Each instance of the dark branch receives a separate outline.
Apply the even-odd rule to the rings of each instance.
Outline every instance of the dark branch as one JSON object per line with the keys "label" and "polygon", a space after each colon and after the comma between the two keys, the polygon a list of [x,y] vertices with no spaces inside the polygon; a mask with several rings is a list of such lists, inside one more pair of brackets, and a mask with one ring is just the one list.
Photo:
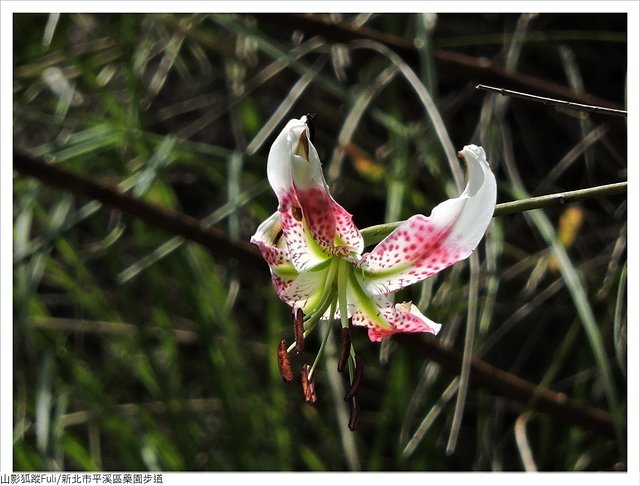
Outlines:
{"label": "dark branch", "polygon": [[123,192],[115,187],[68,170],[60,166],[47,163],[18,149],[14,151],[14,169],[24,175],[36,178],[47,185],[68,191],[77,196],[84,196],[121,211],[125,214],[138,218],[155,227],[160,228],[170,233],[201,244],[208,249],[218,258],[236,259],[240,264],[254,270],[265,265],[257,249],[246,241],[231,238],[219,229],[207,226],[198,220],[183,213],[149,203],[128,193]]}
{"label": "dark branch", "polygon": [[[603,410],[581,404],[568,398],[565,394],[539,388],[534,384],[514,375],[493,366],[478,358],[472,358],[470,371],[471,383],[485,388],[497,395],[507,398],[524,405],[534,410],[545,413],[562,422],[583,427],[600,435],[611,437],[615,436],[614,429],[614,423],[610,414]],[[456,351],[446,348],[433,338],[427,336],[423,339],[416,339],[414,335],[400,334],[394,336],[395,340],[413,352],[438,363],[447,371],[456,374],[460,373],[462,361],[462,355]]]}

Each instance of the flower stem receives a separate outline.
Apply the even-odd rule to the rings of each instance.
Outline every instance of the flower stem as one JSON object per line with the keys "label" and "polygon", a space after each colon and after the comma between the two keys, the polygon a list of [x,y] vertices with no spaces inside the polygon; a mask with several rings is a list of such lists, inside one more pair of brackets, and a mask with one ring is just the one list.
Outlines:
{"label": "flower stem", "polygon": [[348,328],[349,324],[348,319],[348,315],[347,292],[350,267],[350,263],[341,259],[339,262],[338,275],[338,300],[341,322],[343,328]]}
{"label": "flower stem", "polygon": [[[627,189],[627,181],[622,182],[598,186],[572,191],[551,194],[523,199],[497,204],[493,216],[502,216],[555,205],[559,205],[601,196],[606,196],[624,193]],[[365,246],[375,244],[381,241],[400,225],[403,221],[391,223],[372,226],[361,230]]]}
{"label": "flower stem", "polygon": [[[333,288],[323,300],[321,305],[311,314],[304,319],[305,330],[302,336],[305,338],[312,332],[320,318],[321,318],[332,303],[333,305],[330,315],[330,320],[335,313],[335,291]],[[287,349],[287,353],[290,353],[296,346],[295,340]]]}
{"label": "flower stem", "polygon": [[[311,333],[318,321],[324,314],[329,307],[335,300],[336,296],[336,292],[334,283],[339,263],[338,259],[334,259],[329,264],[326,277],[323,284],[323,287],[319,304],[316,304],[312,312],[304,317],[304,322],[305,330],[303,334],[305,338]],[[288,347],[287,352],[290,352],[297,346],[295,341]],[[333,319],[333,312],[329,317]]]}

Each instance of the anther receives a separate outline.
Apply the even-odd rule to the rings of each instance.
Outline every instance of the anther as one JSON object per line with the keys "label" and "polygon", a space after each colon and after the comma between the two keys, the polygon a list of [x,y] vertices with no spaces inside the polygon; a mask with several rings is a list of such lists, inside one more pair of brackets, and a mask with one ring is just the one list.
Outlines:
{"label": "anther", "polygon": [[292,206],[291,209],[292,216],[293,216],[295,220],[299,222],[302,221],[303,217],[302,211],[301,208],[294,206]]}
{"label": "anther", "polygon": [[345,395],[344,400],[347,401],[351,400],[355,395],[360,385],[361,381],[363,377],[363,365],[361,360],[357,355],[355,358],[355,367],[354,376],[353,380],[349,389]]}
{"label": "anther", "polygon": [[304,316],[303,312],[301,308],[297,308],[295,313],[294,326],[294,334],[296,346],[296,353],[301,354],[304,349]]}
{"label": "anther", "polygon": [[289,357],[287,350],[288,346],[286,340],[281,340],[278,347],[277,354],[279,370],[282,377],[285,382],[291,382],[293,378],[293,374]]}
{"label": "anther", "polygon": [[348,426],[351,431],[355,431],[358,424],[359,418],[359,414],[360,410],[355,398],[352,398],[350,405],[350,416]]}
{"label": "anther", "polygon": [[303,393],[305,397],[305,401],[312,404],[317,401],[317,396],[315,388],[315,382],[313,379],[309,379],[309,374],[311,370],[311,365],[305,364],[302,369],[301,379],[302,385]]}
{"label": "anther", "polygon": [[347,327],[342,327],[341,330],[341,350],[338,362],[338,372],[343,373],[346,367],[350,353],[351,347],[351,338],[350,329]]}

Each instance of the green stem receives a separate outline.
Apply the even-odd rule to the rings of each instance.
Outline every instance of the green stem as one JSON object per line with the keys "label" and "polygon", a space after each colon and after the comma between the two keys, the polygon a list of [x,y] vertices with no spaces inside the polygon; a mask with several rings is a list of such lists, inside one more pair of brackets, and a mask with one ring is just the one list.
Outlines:
{"label": "green stem", "polygon": [[[312,332],[320,318],[323,316],[330,305],[334,304],[330,316],[330,320],[333,319],[335,312],[336,288],[335,281],[338,270],[341,266],[341,260],[334,258],[329,263],[329,267],[326,276],[324,280],[320,299],[319,303],[315,304],[312,312],[304,317],[304,322],[305,330],[303,335],[305,338]],[[295,348],[295,340],[286,351],[290,352]]]}
{"label": "green stem", "polygon": [[[334,304],[333,308],[330,314],[330,319],[332,319],[335,312],[335,291],[333,288],[323,300],[322,304],[311,314],[305,317],[304,323],[305,329],[303,336],[305,338],[312,332],[320,318],[322,317],[331,304]],[[290,353],[296,346],[295,340],[287,349],[287,353]]]}
{"label": "green stem", "polygon": [[338,272],[338,300],[341,322],[343,328],[348,328],[349,324],[348,319],[348,313],[347,294],[349,275],[350,267],[350,263],[346,261],[340,260]]}
{"label": "green stem", "polygon": [[[493,216],[502,216],[555,205],[565,204],[585,199],[602,196],[606,196],[624,193],[627,189],[627,181],[604,185],[583,189],[534,197],[497,204]],[[398,222],[376,225],[360,230],[366,247],[381,241],[400,225],[403,221]]]}
{"label": "green stem", "polygon": [[[351,268],[349,263],[345,261],[342,261],[338,270],[338,300],[341,319],[341,324],[343,328],[348,328],[349,324],[347,294]],[[355,362],[355,350],[353,344],[350,347],[350,353],[348,362],[349,382],[352,383],[354,374]]]}

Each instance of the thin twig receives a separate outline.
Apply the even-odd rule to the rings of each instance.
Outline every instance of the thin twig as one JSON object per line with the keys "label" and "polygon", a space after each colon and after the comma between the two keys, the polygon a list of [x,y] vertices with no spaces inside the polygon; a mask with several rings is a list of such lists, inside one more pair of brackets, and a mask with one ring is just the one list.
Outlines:
{"label": "thin twig", "polygon": [[[497,204],[493,215],[494,217],[507,215],[552,206],[566,204],[590,198],[620,194],[626,192],[627,188],[627,181],[615,183],[588,188],[534,197]],[[399,222],[388,223],[372,226],[361,230],[362,235],[366,246],[374,244],[379,242],[387,236],[404,221],[397,221]]]}
{"label": "thin twig", "polygon": [[550,206],[566,204],[590,198],[621,194],[627,192],[627,181],[620,182],[570,191],[539,196],[497,204],[494,212],[494,216],[502,216]]}
{"label": "thin twig", "polygon": [[520,92],[508,89],[495,87],[481,84],[477,84],[476,89],[498,93],[504,96],[509,96],[522,99],[529,101],[542,103],[546,105],[551,105],[582,112],[588,112],[621,117],[627,117],[627,111],[622,110],[585,104],[562,100]]}

